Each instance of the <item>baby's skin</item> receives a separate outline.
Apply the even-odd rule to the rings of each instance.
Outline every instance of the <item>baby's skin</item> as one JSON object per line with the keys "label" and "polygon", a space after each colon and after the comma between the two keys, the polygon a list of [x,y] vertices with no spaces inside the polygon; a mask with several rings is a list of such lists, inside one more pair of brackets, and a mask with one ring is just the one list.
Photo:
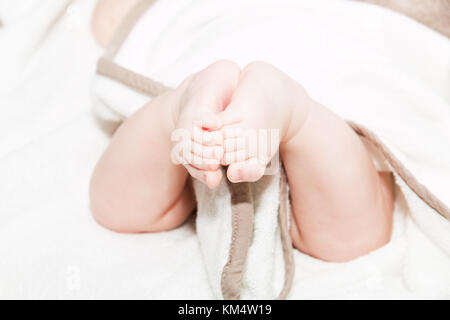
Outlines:
{"label": "baby's skin", "polygon": [[[199,180],[212,188],[217,187],[222,179],[228,179],[233,183],[255,181],[261,178],[268,163],[279,155],[284,165],[290,186],[291,214],[291,234],[294,247],[307,254],[326,261],[348,261],[382,246],[390,240],[394,202],[393,186],[390,174],[377,171],[363,143],[344,120],[309,97],[301,85],[268,63],[255,61],[241,70],[233,61],[218,61],[183,81],[180,86],[152,100],[121,125],[97,165],[91,181],[91,206],[95,219],[107,228],[120,232],[155,232],[173,229],[182,224],[195,209],[196,204],[189,176]],[[266,152],[254,152],[248,133],[259,129],[275,130],[278,135]],[[183,153],[172,152],[181,145],[176,135],[181,132],[188,133],[189,138],[181,141]],[[226,167],[226,177],[222,176],[221,165]]]}

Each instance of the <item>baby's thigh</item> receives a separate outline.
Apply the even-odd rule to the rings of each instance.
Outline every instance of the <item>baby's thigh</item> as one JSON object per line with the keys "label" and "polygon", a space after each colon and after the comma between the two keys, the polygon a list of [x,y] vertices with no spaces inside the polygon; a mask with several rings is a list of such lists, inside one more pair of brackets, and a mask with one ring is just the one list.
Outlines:
{"label": "baby's thigh", "polygon": [[324,260],[333,261],[346,261],[371,251],[387,243],[390,238],[394,196],[390,174],[380,174],[376,169],[369,152],[361,140],[345,121],[324,107],[319,105],[310,115],[301,132],[294,140],[295,147],[282,154],[290,186],[292,211],[292,236],[294,246],[304,252]]}
{"label": "baby's thigh", "polygon": [[91,205],[94,216],[98,222],[110,229],[121,232],[154,232],[172,229],[183,223],[195,207],[195,198],[188,182],[188,174],[185,168],[172,162],[171,156],[172,144],[170,137],[171,110],[167,106],[170,101],[163,101],[155,99],[122,124],[115,134],[110,144],[99,161],[94,171],[91,181]]}

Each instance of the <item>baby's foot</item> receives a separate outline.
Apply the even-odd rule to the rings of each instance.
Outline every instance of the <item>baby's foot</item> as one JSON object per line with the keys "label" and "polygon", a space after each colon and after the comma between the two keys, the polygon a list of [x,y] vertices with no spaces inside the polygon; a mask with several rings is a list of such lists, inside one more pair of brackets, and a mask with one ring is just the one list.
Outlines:
{"label": "baby's foot", "polygon": [[280,131],[282,128],[269,117],[260,114],[255,116],[243,116],[245,115],[254,114],[255,110],[252,110],[250,105],[247,110],[243,110],[238,114],[232,115],[229,111],[226,117],[232,117],[233,120],[228,119],[228,125],[224,125],[222,129],[224,154],[221,163],[223,165],[228,166],[227,173],[227,177],[232,183],[243,182],[253,182],[258,180],[265,174],[267,166],[272,159],[278,155],[278,151],[280,144]]}
{"label": "baby's foot", "polygon": [[222,172],[220,169],[220,162],[223,156],[222,135],[220,129],[220,123],[218,117],[212,114],[205,114],[192,121],[191,126],[184,125],[180,128],[181,142],[180,148],[181,150],[181,162],[185,167],[191,176],[203,182],[210,188],[214,188],[218,186],[222,178]]}
{"label": "baby's foot", "polygon": [[257,62],[249,65],[242,71],[240,81],[229,105],[219,116],[223,125],[222,130],[224,141],[224,156],[222,160],[222,165],[228,165],[227,176],[231,182],[257,181],[263,176],[270,161],[278,156],[278,151],[298,129],[304,121],[306,108],[298,108],[299,105],[303,105],[306,97],[302,88],[294,81],[272,66],[262,62]]}
{"label": "baby's foot", "polygon": [[178,101],[173,108],[175,132],[172,136],[177,141],[182,135],[182,162],[188,171],[190,175],[206,184],[211,188],[217,187],[221,181],[222,175],[220,168],[220,160],[223,156],[221,124],[217,114],[227,106],[238,82],[240,70],[237,65],[229,61],[219,61],[209,66],[200,72],[189,77],[177,89]]}

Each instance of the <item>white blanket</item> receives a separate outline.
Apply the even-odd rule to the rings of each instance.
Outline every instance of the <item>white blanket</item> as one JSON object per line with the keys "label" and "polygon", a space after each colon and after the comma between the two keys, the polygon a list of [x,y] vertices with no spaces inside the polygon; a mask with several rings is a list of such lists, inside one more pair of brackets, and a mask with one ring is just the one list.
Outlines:
{"label": "white blanket", "polygon": [[[0,106],[2,111],[0,123],[0,298],[53,299],[70,298],[211,298],[199,254],[192,222],[172,232],[160,234],[136,235],[120,235],[103,229],[91,217],[88,200],[88,183],[94,165],[109,141],[93,118],[90,85],[100,51],[91,35],[89,22],[95,1],[87,0],[68,1],[56,0],[16,1],[0,0],[0,20],[4,22],[0,30],[0,84]],[[37,43],[32,49],[24,45],[30,42]]]}
{"label": "white blanket", "polygon": [[[9,85],[0,95],[2,110],[0,133],[0,257],[0,298],[213,298],[212,292],[207,281],[192,221],[171,232],[145,235],[119,235],[102,229],[91,218],[88,205],[87,188],[90,174],[108,139],[97,126],[90,113],[89,85],[98,53],[89,32],[89,20],[93,3],[88,0],[75,1],[67,8],[58,0],[44,2],[48,12],[55,13],[32,25],[36,11],[29,11],[9,20],[7,11],[0,11],[0,19],[4,25],[0,30],[0,61],[11,59],[10,68],[0,74],[0,83]],[[345,116],[349,113],[347,105],[370,104],[375,115],[378,105],[392,104],[388,117],[397,117],[399,146],[404,147],[413,126],[426,137],[431,128],[421,126],[421,118],[431,119],[450,116],[449,68],[450,45],[447,39],[407,18],[376,7],[351,2],[314,0],[297,2],[309,13],[302,16],[303,25],[293,14],[285,21],[317,47],[304,47],[304,54],[293,58],[276,50],[278,41],[285,41],[273,26],[290,15],[288,10],[253,17],[253,29],[247,29],[248,35],[260,36],[261,25],[273,31],[265,34],[266,51],[252,51],[252,43],[242,42],[236,47],[221,50],[220,57],[233,59],[242,64],[250,60],[262,59],[270,61],[303,83],[315,98]],[[300,254],[296,255],[297,272],[291,298],[385,298],[450,297],[450,262],[441,247],[449,246],[449,227],[436,217],[423,217],[420,224],[409,218],[395,220],[398,227],[391,243],[370,255],[346,264],[324,263]],[[170,2],[161,2],[146,44],[153,47],[140,51],[150,53],[148,73],[169,85],[175,85],[186,75],[217,59],[215,36],[219,34],[231,37],[241,30],[238,16],[254,13],[252,0],[238,11],[232,11],[235,1],[228,1],[232,21],[214,20],[209,24],[188,25],[200,17],[218,10],[211,2],[199,1],[195,4],[180,0],[174,8]],[[441,199],[450,199],[445,183],[450,180],[448,149],[435,149],[446,140],[430,142],[423,138],[410,144],[411,150],[423,150],[406,160]],[[41,31],[43,36],[32,51],[14,47],[14,33],[23,37],[24,29]],[[402,124],[403,112],[421,111],[413,123],[410,118]],[[414,259],[411,268],[404,268],[405,259]],[[337,60],[330,59],[330,48],[342,50],[333,53]],[[197,50],[197,59],[187,54],[193,49]],[[314,33],[305,27],[314,22]],[[429,235],[434,232],[437,236],[439,245]],[[441,139],[449,139],[449,133],[444,131]],[[330,29],[337,36],[329,38]],[[10,54],[13,49],[21,54]],[[299,40],[288,38],[294,44]]]}

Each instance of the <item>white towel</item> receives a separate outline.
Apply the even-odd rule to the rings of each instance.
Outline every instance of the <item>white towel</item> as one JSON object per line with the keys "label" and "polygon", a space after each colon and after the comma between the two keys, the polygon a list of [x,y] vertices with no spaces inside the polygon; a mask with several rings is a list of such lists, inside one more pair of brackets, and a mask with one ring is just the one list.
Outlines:
{"label": "white towel", "polygon": [[[446,38],[410,19],[382,8],[356,2],[332,0],[258,0],[236,1],[203,0],[195,1],[179,0],[169,2],[157,1],[137,23],[115,58],[117,64],[173,87],[188,75],[219,59],[231,59],[242,65],[254,60],[268,60],[305,86],[313,98],[332,109],[342,117],[364,125],[374,132],[415,176],[446,204],[450,203],[450,147],[450,78],[450,43]],[[397,198],[392,239],[386,246],[347,263],[329,263],[317,260],[295,251],[296,274],[290,298],[450,298],[450,223],[429,206],[396,174]],[[278,176],[268,176],[253,186],[255,201],[255,227],[246,263],[241,292],[242,298],[274,298],[280,289],[283,278],[283,265],[276,218]],[[207,272],[215,296],[221,298],[220,276],[226,260],[231,232],[229,194],[224,184],[212,192],[195,183],[198,202],[197,229]],[[98,74],[94,80],[93,91],[97,101],[97,110],[102,117],[119,121],[127,117],[150,99],[146,96]]]}

